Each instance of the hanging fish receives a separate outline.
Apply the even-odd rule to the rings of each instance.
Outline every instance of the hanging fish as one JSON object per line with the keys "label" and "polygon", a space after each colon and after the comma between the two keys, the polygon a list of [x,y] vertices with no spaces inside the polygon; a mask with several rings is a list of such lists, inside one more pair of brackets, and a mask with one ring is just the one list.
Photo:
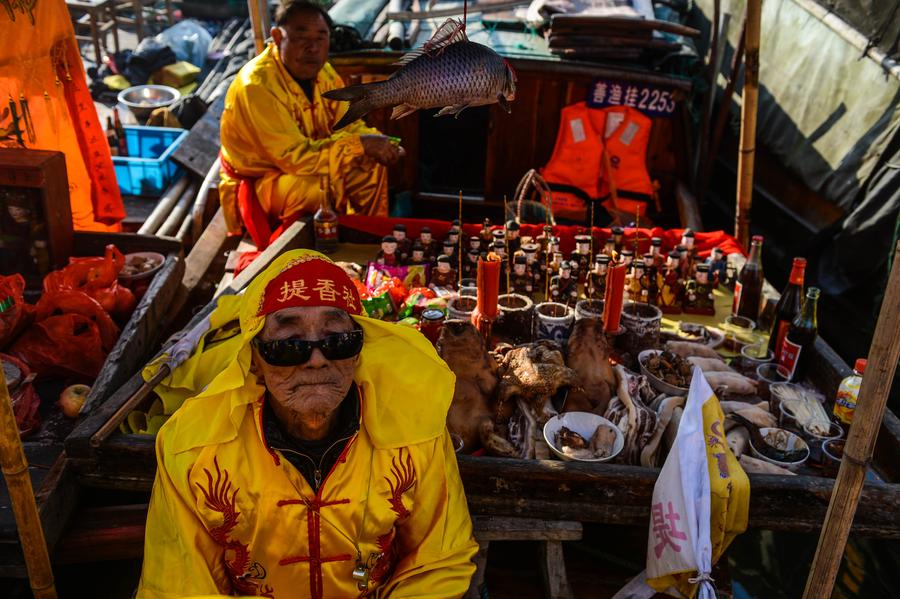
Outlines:
{"label": "hanging fish", "polygon": [[505,59],[488,47],[468,40],[461,21],[448,19],[422,47],[406,54],[396,64],[402,67],[384,81],[351,86],[326,92],[323,97],[350,102],[349,109],[334,128],[340,129],[376,109],[393,106],[392,119],[398,119],[421,109],[443,107],[435,116],[457,115],[467,107],[498,103],[510,113],[509,101],[514,100],[516,78],[514,72]]}

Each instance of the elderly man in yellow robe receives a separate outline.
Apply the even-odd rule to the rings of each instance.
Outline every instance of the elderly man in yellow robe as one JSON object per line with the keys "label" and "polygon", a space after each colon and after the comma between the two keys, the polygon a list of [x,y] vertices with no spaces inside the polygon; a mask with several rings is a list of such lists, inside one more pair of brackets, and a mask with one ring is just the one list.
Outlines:
{"label": "elderly man in yellow robe", "polygon": [[319,253],[296,249],[277,258],[241,295],[221,299],[193,355],[156,389],[165,401],[193,386],[195,391],[160,430],[156,442],[158,469],[148,513],[143,571],[137,598],[156,599],[217,594],[285,598],[334,599],[368,597],[415,598],[462,597],[476,568],[471,560],[477,549],[452,443],[445,421],[456,378],[423,335],[413,329],[364,317],[356,288],[343,270]]}
{"label": "elderly man in yellow robe", "polygon": [[327,176],[337,212],[387,216],[387,166],[395,164],[404,153],[402,148],[359,120],[335,133],[333,128],[346,111],[347,103],[322,98],[323,93],[345,85],[328,62],[331,19],[321,7],[305,0],[286,0],[276,11],[275,26],[271,30],[272,41],[266,50],[243,67],[228,90],[221,122],[221,166],[220,199],[229,233],[239,234],[243,223],[259,247],[264,247],[278,226],[317,209],[322,199],[321,180]]}

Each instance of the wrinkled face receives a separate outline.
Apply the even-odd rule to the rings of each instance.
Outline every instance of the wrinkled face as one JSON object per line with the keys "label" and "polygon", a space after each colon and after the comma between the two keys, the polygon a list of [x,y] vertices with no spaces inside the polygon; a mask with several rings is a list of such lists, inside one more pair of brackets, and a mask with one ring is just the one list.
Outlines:
{"label": "wrinkled face", "polygon": [[324,65],[328,57],[330,38],[330,32],[326,22],[322,16],[312,11],[306,11],[295,14],[284,26],[272,28],[271,33],[273,40],[278,47],[281,58],[290,74],[295,78],[301,80],[308,80],[315,79],[318,73]]}
{"label": "wrinkled face", "polygon": [[[253,362],[261,376],[273,402],[290,411],[309,426],[319,426],[327,421],[346,395],[352,383],[358,356],[342,360],[327,360],[319,348],[314,349],[308,362],[297,366],[272,366],[265,362],[253,348]],[[307,340],[319,340],[330,334],[348,332],[354,329],[353,321],[347,312],[332,307],[290,307],[269,314],[259,335],[262,341],[280,340],[292,338]]]}
{"label": "wrinkled face", "polygon": [[393,242],[383,242],[381,245],[382,249],[385,254],[394,254],[397,248],[397,243]]}

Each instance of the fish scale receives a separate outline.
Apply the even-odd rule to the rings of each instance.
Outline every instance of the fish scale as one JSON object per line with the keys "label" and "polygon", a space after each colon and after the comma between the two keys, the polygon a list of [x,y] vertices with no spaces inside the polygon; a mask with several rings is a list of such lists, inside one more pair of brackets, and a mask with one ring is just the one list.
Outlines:
{"label": "fish scale", "polygon": [[515,97],[515,75],[504,59],[488,47],[474,42],[462,40],[424,52],[407,62],[387,80],[328,91],[324,97],[336,100],[349,100],[351,104],[347,112],[334,128],[340,128],[375,109],[391,106],[396,107],[392,118],[398,118],[419,109],[447,107],[447,113],[457,113],[468,106],[488,105],[500,101],[508,111],[508,101]]}

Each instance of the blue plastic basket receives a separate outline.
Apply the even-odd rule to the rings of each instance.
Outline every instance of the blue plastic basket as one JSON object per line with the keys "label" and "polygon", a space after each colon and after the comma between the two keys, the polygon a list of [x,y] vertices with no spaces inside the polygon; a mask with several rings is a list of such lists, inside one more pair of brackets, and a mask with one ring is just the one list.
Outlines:
{"label": "blue plastic basket", "polygon": [[159,197],[179,173],[181,169],[170,157],[189,132],[185,129],[137,126],[124,126],[125,135],[129,156],[112,156],[119,189],[123,195]]}

